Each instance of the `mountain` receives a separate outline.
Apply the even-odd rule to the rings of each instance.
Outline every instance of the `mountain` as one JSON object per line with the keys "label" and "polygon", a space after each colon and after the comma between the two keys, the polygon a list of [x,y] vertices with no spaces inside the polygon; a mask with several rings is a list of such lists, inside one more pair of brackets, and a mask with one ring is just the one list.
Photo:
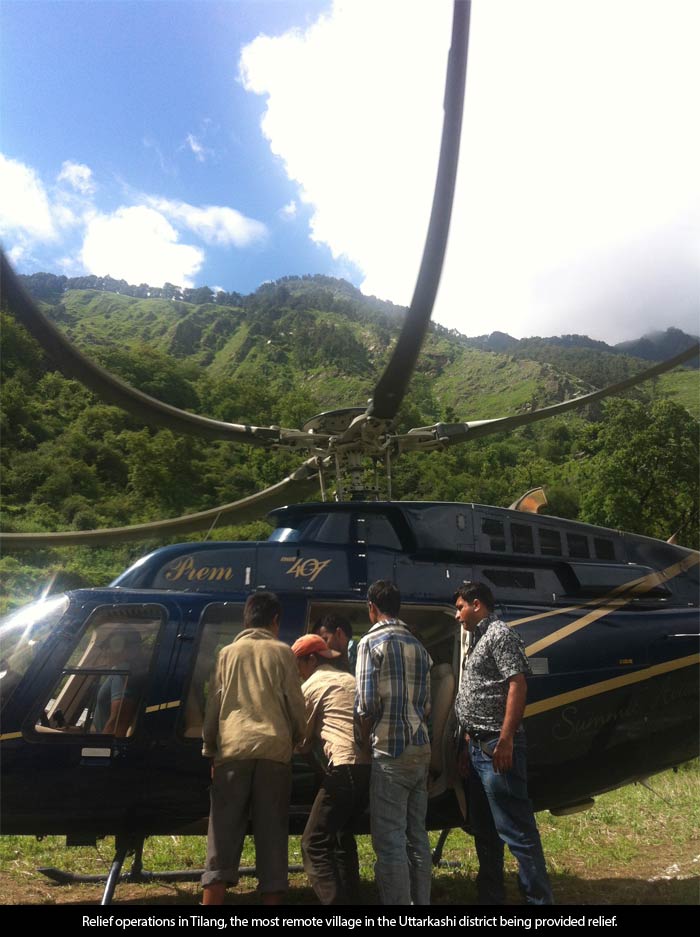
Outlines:
{"label": "mountain", "polygon": [[[84,276],[73,278],[46,273],[19,276],[24,286],[37,300],[52,304],[60,304],[65,294],[75,290],[109,292],[141,299],[161,299],[196,304],[210,303],[219,306],[240,306],[244,308],[277,307],[287,304],[294,308],[315,308],[338,312],[352,316],[360,311],[382,317],[387,321],[400,321],[406,308],[364,294],[345,280],[321,275],[289,276],[262,285],[252,294],[245,296],[235,292],[212,291],[208,286],[186,290],[168,283],[159,288],[143,284],[135,286],[111,277]],[[679,353],[700,339],[679,329],[670,328],[663,332],[649,333],[637,339],[613,345],[578,334],[518,339],[499,331],[486,335],[471,337],[463,336],[455,330],[444,330],[470,347],[485,351],[512,353],[544,346],[571,349],[583,349],[631,356],[645,360],[660,361]],[[700,362],[690,362],[686,367],[699,367]]]}
{"label": "mountain", "polygon": [[[677,328],[669,328],[663,332],[654,332],[646,335],[639,339],[616,344],[615,349],[621,353],[632,355],[639,358],[652,361],[668,359],[681,352],[700,339],[696,336],[692,336]],[[696,361],[694,367],[698,366]]]}
{"label": "mountain", "polygon": [[[135,288],[106,278],[69,279],[38,273],[23,280],[39,293],[45,313],[86,353],[140,390],[178,407],[226,421],[298,427],[319,411],[365,403],[397,336],[405,309],[362,294],[347,282],[327,277],[291,277],[264,285],[248,296],[166,286],[156,294],[145,284]],[[204,510],[243,497],[282,478],[299,464],[301,456],[177,436],[170,431],[149,429],[59,374],[35,342],[5,313],[1,329],[3,530],[54,530],[117,526]],[[401,457],[393,467],[394,495],[404,499],[474,501],[505,506],[534,485],[547,485],[552,513],[666,537],[680,527],[682,543],[700,543],[697,526],[699,374],[681,369],[598,406],[442,452]],[[649,363],[581,336],[517,340],[501,334],[472,339],[436,324],[430,330],[398,418],[398,428],[501,416],[545,406],[642,370]],[[44,550],[0,559],[8,601],[18,601],[58,568],[89,583],[105,583],[149,547],[148,543],[112,549]],[[237,539],[267,536],[268,527],[261,520],[244,528],[215,530],[213,536]],[[640,459],[632,473],[620,469]]]}

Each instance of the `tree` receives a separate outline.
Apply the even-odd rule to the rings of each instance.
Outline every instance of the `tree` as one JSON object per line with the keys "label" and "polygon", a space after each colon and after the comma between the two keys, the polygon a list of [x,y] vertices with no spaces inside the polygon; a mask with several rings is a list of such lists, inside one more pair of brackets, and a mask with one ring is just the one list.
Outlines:
{"label": "tree", "polygon": [[590,436],[586,448],[591,457],[583,472],[586,483],[581,499],[581,520],[610,527],[620,528],[665,539],[680,530],[679,542],[697,548],[699,544],[698,519],[698,502],[700,470],[700,428],[684,408],[668,400],[657,400],[650,407],[639,401],[617,399],[607,402],[604,422],[588,429]]}

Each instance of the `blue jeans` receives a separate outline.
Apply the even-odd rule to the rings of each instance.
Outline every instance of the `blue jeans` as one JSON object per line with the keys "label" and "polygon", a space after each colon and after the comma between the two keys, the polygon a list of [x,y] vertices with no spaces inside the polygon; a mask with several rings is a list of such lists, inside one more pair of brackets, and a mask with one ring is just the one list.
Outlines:
{"label": "blue jeans", "polygon": [[527,794],[525,738],[516,736],[513,754],[513,764],[510,771],[498,775],[493,768],[492,760],[474,741],[469,743],[470,770],[467,785],[470,821],[474,834],[479,866],[477,885],[480,904],[501,904],[505,901],[504,880],[504,843],[508,846],[519,865],[519,888],[529,904],[552,904],[553,900],[540,839],[531,802]]}
{"label": "blue jeans", "polygon": [[375,757],[372,763],[370,785],[370,813],[372,840],[376,856],[375,875],[382,903],[386,905],[430,905],[431,869],[432,861],[426,826],[427,801],[427,781],[430,756],[430,745],[418,747],[414,747],[397,758]]}

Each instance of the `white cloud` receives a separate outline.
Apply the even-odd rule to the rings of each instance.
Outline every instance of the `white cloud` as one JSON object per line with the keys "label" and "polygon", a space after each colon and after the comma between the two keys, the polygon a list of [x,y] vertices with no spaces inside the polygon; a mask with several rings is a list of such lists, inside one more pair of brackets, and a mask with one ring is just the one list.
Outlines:
{"label": "white cloud", "polygon": [[87,165],[65,160],[62,165],[61,170],[57,178],[59,182],[66,182],[74,189],[83,195],[90,196],[94,194],[96,187],[92,177],[92,171]]}
{"label": "white cloud", "polygon": [[297,214],[298,210],[298,206],[296,200],[291,200],[281,208],[279,212],[280,216],[285,219],[290,219],[294,218]]}
{"label": "white cloud", "polygon": [[27,247],[23,244],[17,244],[8,251],[8,256],[13,265],[16,265],[22,262],[27,254]]}
{"label": "white cloud", "polygon": [[193,286],[193,278],[202,266],[204,259],[203,251],[194,246],[178,243],[178,233],[161,213],[146,206],[119,207],[112,215],[95,215],[88,224],[81,257],[87,271],[100,276],[108,275],[135,284],[146,282],[152,285],[160,285],[167,281],[183,287]]}
{"label": "white cloud", "polygon": [[206,158],[207,152],[206,146],[205,148],[193,133],[188,133],[185,138],[185,142],[194,155],[198,163],[203,163]]}
{"label": "white cloud", "polygon": [[174,223],[184,226],[210,245],[233,245],[237,247],[244,247],[266,236],[268,230],[263,223],[247,217],[236,210],[225,206],[207,206],[199,207],[183,202],[146,195],[145,200],[148,205],[165,215]]}
{"label": "white cloud", "polygon": [[5,237],[12,236],[20,242],[14,250],[19,250],[22,245],[34,239],[43,240],[54,240],[57,234],[51,212],[51,208],[47,192],[37,174],[32,168],[18,161],[10,159],[0,153],[0,234]]}
{"label": "white cloud", "polygon": [[89,166],[69,160],[63,163],[53,186],[47,189],[33,168],[0,155],[0,233],[5,237],[8,254],[15,264],[37,263],[36,250],[47,263],[42,247],[48,242],[52,245],[54,257],[47,262],[73,276],[88,272],[103,276],[108,274],[137,284],[143,282],[159,285],[167,281],[186,287],[194,285],[193,280],[204,264],[205,254],[201,247],[181,242],[180,232],[186,231],[207,245],[245,247],[267,236],[267,226],[227,206],[194,206],[184,202],[132,193],[129,200],[141,204],[126,204],[111,212],[98,209],[95,202],[96,184]]}
{"label": "white cloud", "polygon": [[[498,329],[520,335],[582,331],[614,341],[673,323],[697,331],[697,312],[688,301],[698,282],[697,232],[700,222],[700,124],[692,118],[700,76],[694,40],[700,28],[700,6],[693,0],[668,0],[661,15],[653,0],[532,0],[475,0],[473,5],[463,142],[451,238],[434,318],[471,335]],[[312,210],[311,236],[365,271],[364,290],[402,303],[410,300],[424,239],[436,167],[451,3],[336,0],[330,12],[305,31],[295,30],[275,38],[260,36],[241,52],[240,76],[245,88],[268,98],[261,129]]]}

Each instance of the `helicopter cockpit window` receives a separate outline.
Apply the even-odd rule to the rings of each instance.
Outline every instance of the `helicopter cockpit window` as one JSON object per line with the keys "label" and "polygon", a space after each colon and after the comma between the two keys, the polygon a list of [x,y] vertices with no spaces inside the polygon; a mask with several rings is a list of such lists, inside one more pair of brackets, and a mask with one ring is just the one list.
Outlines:
{"label": "helicopter cockpit window", "polygon": [[186,738],[201,739],[204,714],[211,678],[219,651],[233,640],[243,630],[243,605],[238,603],[219,603],[206,606],[201,618],[201,636],[186,701],[183,733]]}
{"label": "helicopter cockpit window", "polygon": [[6,704],[51,632],[67,610],[69,603],[68,597],[63,595],[30,604],[4,617],[0,622],[0,708]]}
{"label": "helicopter cockpit window", "polygon": [[268,541],[273,542],[287,543],[297,541],[299,536],[299,532],[297,529],[288,527],[281,527],[275,529],[269,536]]}
{"label": "helicopter cockpit window", "polygon": [[80,640],[63,669],[60,679],[45,704],[35,727],[37,732],[45,734],[93,734],[126,737],[132,735],[146,686],[147,677],[164,614],[160,607],[151,605],[100,608],[93,613]]}
{"label": "helicopter cockpit window", "polygon": [[346,544],[350,538],[350,514],[346,512],[328,512],[330,513],[301,518],[291,527],[284,527],[275,529],[267,540],[271,542],[309,542],[331,544]]}

